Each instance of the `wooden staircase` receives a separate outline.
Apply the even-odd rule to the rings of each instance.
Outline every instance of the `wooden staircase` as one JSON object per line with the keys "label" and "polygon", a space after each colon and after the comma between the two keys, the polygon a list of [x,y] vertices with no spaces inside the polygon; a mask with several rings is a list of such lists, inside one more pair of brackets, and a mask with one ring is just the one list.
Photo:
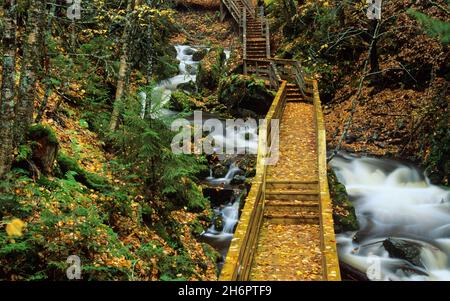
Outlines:
{"label": "wooden staircase", "polygon": [[287,180],[282,180],[276,179],[272,180],[268,179],[266,182],[266,198],[265,205],[266,209],[264,215],[265,218],[269,219],[271,223],[280,224],[319,224],[319,200],[318,181],[311,181],[307,182],[303,181]]}
{"label": "wooden staircase", "polygon": [[269,145],[258,143],[258,156],[255,176],[243,209],[221,273],[220,280],[340,280],[331,204],[327,182],[325,129],[317,81],[305,77],[299,61],[271,58],[269,25],[262,10],[258,13],[248,0],[221,0],[242,29],[244,74],[250,74],[264,80],[268,86],[278,91],[265,118],[267,124],[276,119],[280,122],[279,145],[279,159],[275,165],[267,166],[264,162],[265,153],[261,151],[272,144],[268,133],[265,140]]}

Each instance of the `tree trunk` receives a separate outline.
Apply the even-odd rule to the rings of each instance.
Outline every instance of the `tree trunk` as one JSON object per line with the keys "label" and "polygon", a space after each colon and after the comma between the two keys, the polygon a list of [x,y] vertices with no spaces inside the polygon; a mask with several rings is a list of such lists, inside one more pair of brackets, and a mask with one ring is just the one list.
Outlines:
{"label": "tree trunk", "polygon": [[285,16],[286,22],[287,27],[290,29],[292,28],[292,24],[291,17],[290,9],[289,9],[290,4],[289,1],[291,0],[283,0],[283,11]]}
{"label": "tree trunk", "polygon": [[370,73],[375,73],[379,71],[379,64],[378,53],[377,48],[378,36],[375,36],[375,32],[379,21],[375,19],[376,20],[371,20],[370,29],[371,34],[374,38],[373,39],[373,47],[371,48],[370,55],[370,67],[371,65]]}
{"label": "tree trunk", "polygon": [[129,46],[130,41],[129,37],[132,31],[133,27],[133,22],[134,18],[133,16],[135,7],[140,4],[140,0],[128,0],[127,7],[127,11],[126,22],[124,30],[122,36],[122,45],[117,84],[114,103],[109,127],[111,132],[114,132],[117,128],[120,116],[121,105],[125,92],[128,74],[129,74]]}
{"label": "tree trunk", "polygon": [[4,0],[2,9],[3,11],[3,28],[2,51],[3,55],[2,60],[2,79],[0,105],[0,178],[2,178],[10,169],[12,163],[14,146],[13,145],[13,131],[15,115],[15,67],[16,45],[16,29],[17,23],[16,4],[16,0]]}
{"label": "tree trunk", "polygon": [[45,2],[38,0],[32,0],[28,12],[28,18],[26,28],[26,40],[24,41],[23,60],[20,77],[18,95],[18,101],[16,110],[15,139],[15,143],[20,143],[23,139],[29,127],[33,123],[34,102],[36,91],[36,77],[39,70],[41,49],[40,48],[43,36],[42,31],[44,23]]}

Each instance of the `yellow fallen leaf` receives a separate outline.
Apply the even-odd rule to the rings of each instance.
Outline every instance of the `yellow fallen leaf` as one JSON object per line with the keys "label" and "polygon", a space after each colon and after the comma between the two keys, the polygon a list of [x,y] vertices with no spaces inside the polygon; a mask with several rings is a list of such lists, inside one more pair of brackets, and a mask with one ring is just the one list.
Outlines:
{"label": "yellow fallen leaf", "polygon": [[23,232],[23,228],[26,226],[25,223],[21,220],[16,218],[11,221],[11,222],[7,224],[6,229],[8,236],[12,237],[17,236],[19,237],[23,235],[22,230]]}

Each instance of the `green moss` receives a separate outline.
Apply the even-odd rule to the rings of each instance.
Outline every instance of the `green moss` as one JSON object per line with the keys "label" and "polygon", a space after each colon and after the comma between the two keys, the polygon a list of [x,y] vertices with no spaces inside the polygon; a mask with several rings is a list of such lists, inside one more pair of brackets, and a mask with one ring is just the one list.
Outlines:
{"label": "green moss", "polygon": [[355,231],[359,229],[359,227],[356,215],[354,206],[349,200],[347,192],[345,186],[339,182],[336,175],[331,168],[328,171],[328,178],[330,189],[330,194],[332,199],[333,209],[333,216],[335,227],[335,232],[338,233],[349,231]]}
{"label": "green moss", "polygon": [[209,51],[206,55],[204,59],[200,63],[198,69],[197,84],[200,90],[208,89],[213,90],[217,87],[222,76],[225,72],[225,62],[226,56],[224,52],[223,48],[214,48]]}
{"label": "green moss", "polygon": [[170,108],[177,111],[190,111],[196,109],[197,109],[197,105],[193,102],[190,96],[185,93],[181,91],[174,91],[171,96],[170,104]]}
{"label": "green moss", "polygon": [[198,219],[194,219],[189,225],[191,231],[193,235],[198,236],[199,236],[203,233],[205,229],[204,228]]}
{"label": "green moss", "polygon": [[178,255],[172,256],[164,256],[159,259],[158,263],[158,267],[160,271],[160,280],[165,281],[185,281],[189,279],[191,275],[195,274],[195,265],[192,259],[189,254],[181,251]]}
{"label": "green moss", "polygon": [[31,146],[27,144],[23,144],[18,147],[18,154],[15,159],[16,162],[27,161],[25,160],[30,160],[32,156],[32,150]]}
{"label": "green moss", "polygon": [[57,157],[57,161],[60,171],[63,175],[72,172],[75,174],[74,177],[77,181],[85,185],[91,189],[101,190],[108,187],[106,179],[96,174],[88,172],[79,166],[76,160],[60,152]]}
{"label": "green moss", "polygon": [[165,48],[164,54],[158,57],[158,61],[155,67],[155,72],[153,73],[157,74],[157,80],[163,80],[174,76],[178,74],[179,73],[179,69],[178,68],[179,62],[176,58],[177,54],[175,48],[172,46]]}
{"label": "green moss", "polygon": [[55,133],[49,126],[45,126],[40,124],[32,126],[31,126],[28,132],[28,138],[31,140],[36,140],[47,136],[49,143],[56,144],[58,144],[58,140]]}
{"label": "green moss", "polygon": [[202,244],[202,248],[206,256],[207,257],[211,259],[212,261],[216,266],[216,274],[218,274],[218,263],[219,263],[223,260],[223,256],[216,250],[211,246],[209,244],[203,243]]}
{"label": "green moss", "polygon": [[222,78],[219,84],[218,91],[218,101],[226,107],[232,115],[235,115],[243,117],[248,117],[245,115],[253,114],[250,117],[265,116],[272,103],[275,95],[274,91],[268,90],[263,81],[252,76],[240,75],[233,75],[231,76]]}

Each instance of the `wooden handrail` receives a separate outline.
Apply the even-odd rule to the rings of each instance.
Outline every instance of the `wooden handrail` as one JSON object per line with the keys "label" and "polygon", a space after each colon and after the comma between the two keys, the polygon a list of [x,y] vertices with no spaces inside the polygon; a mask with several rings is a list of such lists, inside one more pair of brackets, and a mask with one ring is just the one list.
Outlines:
{"label": "wooden handrail", "polygon": [[233,0],[222,0],[222,1],[228,9],[233,17],[236,21],[241,26],[242,19],[241,12],[237,5],[236,4]]}
{"label": "wooden handrail", "polygon": [[267,58],[269,58],[271,57],[270,42],[270,35],[269,22],[267,18],[264,18],[265,23],[265,27],[266,45],[266,54]]}
{"label": "wooden handrail", "polygon": [[256,174],[252,182],[252,186],[245,202],[236,231],[234,235],[221,273],[219,279],[221,281],[235,281],[237,280],[244,281],[249,279],[252,264],[257,245],[257,240],[263,219],[265,194],[265,186],[267,166],[265,163],[265,158],[267,154],[268,145],[272,146],[270,125],[271,126],[272,120],[276,119],[281,120],[282,113],[286,104],[287,96],[287,81],[282,81],[280,87],[268,112],[265,119],[265,123],[268,127],[266,132],[260,130],[257,161],[256,168]]}
{"label": "wooden handrail", "polygon": [[246,7],[244,6],[242,10],[243,28],[243,55],[244,61],[247,57],[247,20],[246,11]]}
{"label": "wooden handrail", "polygon": [[241,0],[244,5],[244,8],[245,6],[252,17],[253,18],[255,18],[256,17],[255,6],[252,5],[254,4],[252,4],[247,0]]}
{"label": "wooden handrail", "polygon": [[[240,24],[243,28],[244,74],[250,73],[268,80],[273,88],[278,89],[276,96],[265,118],[266,131],[260,131],[258,146],[258,152],[256,168],[256,174],[252,182],[252,186],[245,202],[236,231],[232,240],[219,280],[249,280],[254,257],[256,251],[259,232],[263,221],[267,167],[265,163],[265,158],[272,150],[273,142],[271,138],[271,122],[275,119],[281,119],[287,100],[287,80],[297,84],[306,101],[312,102],[314,107],[314,123],[317,135],[316,145],[319,186],[320,225],[321,231],[320,246],[322,253],[323,279],[340,281],[340,275],[332,214],[332,208],[327,178],[326,147],[326,135],[317,81],[306,78],[300,62],[288,59],[271,58],[269,24],[262,9],[259,17],[261,21],[261,32],[266,41],[266,59],[247,59],[247,12],[254,13],[252,7],[247,0],[241,0],[244,4],[239,19]],[[231,0],[223,0],[228,3]],[[312,92],[313,97],[309,96]]]}
{"label": "wooden handrail", "polygon": [[317,80],[312,80],[314,94],[313,98],[314,110],[314,117],[317,135],[317,147],[319,187],[320,197],[320,224],[322,236],[321,237],[321,244],[323,263],[323,276],[325,280],[332,281],[339,281],[341,280],[338,256],[337,255],[336,238],[335,238],[332,203],[330,198],[327,174],[326,149],[326,133],[318,86]]}

